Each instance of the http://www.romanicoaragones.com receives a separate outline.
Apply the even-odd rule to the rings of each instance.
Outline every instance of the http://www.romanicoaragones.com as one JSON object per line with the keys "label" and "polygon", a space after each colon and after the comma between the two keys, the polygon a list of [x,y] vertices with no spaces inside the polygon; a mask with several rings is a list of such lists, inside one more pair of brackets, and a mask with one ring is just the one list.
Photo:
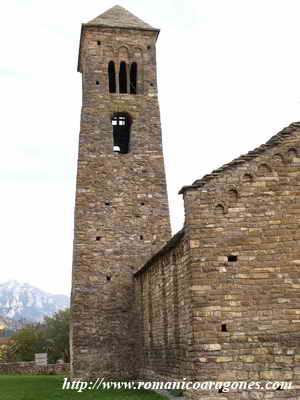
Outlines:
{"label": "http://www.romanicoaragones.com", "polygon": [[114,381],[107,381],[103,378],[98,378],[93,381],[86,381],[78,379],[70,380],[68,378],[64,378],[62,386],[62,390],[72,390],[80,393],[89,390],[111,390],[109,389],[120,390],[124,389],[131,390],[190,390],[227,392],[241,390],[265,391],[282,390],[292,390],[292,382],[288,381],[237,381],[212,381],[194,382],[183,379],[182,381],[174,382],[140,381],[122,381],[118,382]]}

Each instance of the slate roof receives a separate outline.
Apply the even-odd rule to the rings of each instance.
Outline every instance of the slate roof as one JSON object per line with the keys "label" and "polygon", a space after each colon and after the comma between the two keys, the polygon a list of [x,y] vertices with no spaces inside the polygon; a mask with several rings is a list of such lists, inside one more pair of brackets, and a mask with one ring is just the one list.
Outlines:
{"label": "slate roof", "polygon": [[146,23],[134,15],[124,8],[118,5],[116,5],[102,14],[90,21],[84,25],[91,25],[95,26],[95,25],[111,27],[133,28],[138,29],[159,31],[159,30]]}
{"label": "slate roof", "polygon": [[81,54],[83,43],[83,34],[84,30],[93,27],[106,27],[126,29],[130,29],[152,31],[156,33],[156,40],[158,36],[160,31],[160,30],[151,26],[140,19],[121,6],[117,5],[102,14],[87,23],[82,24],[81,31],[79,51],[78,62],[78,72],[82,72],[81,63]]}
{"label": "slate roof", "polygon": [[183,194],[186,190],[199,188],[205,186],[209,182],[210,182],[224,172],[235,168],[240,165],[248,161],[257,157],[268,149],[273,147],[283,142],[286,137],[291,135],[295,130],[300,128],[300,122],[295,122],[290,125],[272,137],[264,144],[251,151],[246,154],[239,157],[217,169],[213,171],[209,174],[200,179],[196,180],[193,184],[188,186],[184,186],[179,192],[179,194]]}

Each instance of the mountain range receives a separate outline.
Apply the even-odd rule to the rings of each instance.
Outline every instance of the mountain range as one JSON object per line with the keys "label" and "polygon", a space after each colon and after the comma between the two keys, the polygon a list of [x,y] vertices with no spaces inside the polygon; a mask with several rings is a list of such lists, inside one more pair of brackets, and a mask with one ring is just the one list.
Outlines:
{"label": "mountain range", "polygon": [[6,321],[16,321],[41,322],[44,316],[50,316],[58,311],[69,307],[70,303],[69,297],[65,295],[55,295],[47,293],[27,283],[23,283],[14,280],[3,283],[0,283],[0,318],[2,317]]}

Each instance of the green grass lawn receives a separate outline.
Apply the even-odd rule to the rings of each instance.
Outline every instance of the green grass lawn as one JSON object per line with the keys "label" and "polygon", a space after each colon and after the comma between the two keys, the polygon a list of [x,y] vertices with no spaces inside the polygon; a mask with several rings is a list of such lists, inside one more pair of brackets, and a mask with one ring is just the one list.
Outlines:
{"label": "green grass lawn", "polygon": [[79,393],[73,390],[62,390],[63,377],[57,376],[2,376],[0,378],[0,400],[72,400],[76,399],[85,400],[162,400],[166,398],[150,391],[142,390],[131,391],[127,390],[118,391],[108,390],[103,391],[97,390],[93,391],[89,390]]}

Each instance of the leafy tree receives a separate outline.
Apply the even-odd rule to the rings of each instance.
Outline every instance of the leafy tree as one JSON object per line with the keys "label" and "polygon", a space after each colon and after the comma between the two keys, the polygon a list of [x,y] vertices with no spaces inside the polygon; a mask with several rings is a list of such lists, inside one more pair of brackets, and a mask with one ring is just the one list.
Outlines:
{"label": "leafy tree", "polygon": [[66,362],[70,362],[69,338],[70,316],[70,309],[67,309],[56,312],[52,317],[45,317],[46,340],[48,352],[48,356],[49,362],[55,362],[59,359],[62,359]]}
{"label": "leafy tree", "polygon": [[17,361],[33,361],[35,353],[39,353],[46,352],[46,332],[44,326],[41,324],[31,324],[19,330],[12,336],[12,340],[15,342],[15,346],[16,350],[15,352]]}
{"label": "leafy tree", "polygon": [[13,360],[12,358],[17,361],[33,361],[35,357],[35,353],[48,353],[48,363],[55,363],[58,359],[62,359],[66,362],[70,362],[69,339],[70,309],[65,309],[67,310],[59,311],[51,317],[45,317],[43,323],[33,324],[29,324],[15,332],[11,337],[13,345],[9,348],[6,356],[3,355],[2,358]]}

